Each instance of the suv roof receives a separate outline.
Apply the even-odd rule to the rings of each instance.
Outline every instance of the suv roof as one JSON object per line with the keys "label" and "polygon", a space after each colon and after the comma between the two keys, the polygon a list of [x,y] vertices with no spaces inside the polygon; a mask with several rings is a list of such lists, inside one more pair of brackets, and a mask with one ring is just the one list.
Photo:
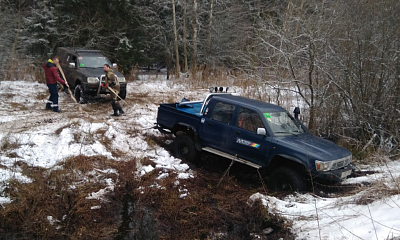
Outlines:
{"label": "suv roof", "polygon": [[68,53],[71,53],[79,55],[85,55],[98,54],[103,55],[101,51],[99,50],[89,50],[85,49],[73,48],[59,47],[58,49],[57,47],[57,52],[62,51],[64,51]]}
{"label": "suv roof", "polygon": [[229,102],[235,104],[252,108],[256,108],[260,110],[262,112],[279,112],[286,111],[286,109],[276,105],[268,103],[253,99],[245,98],[246,97],[237,96],[229,94],[219,95],[212,97],[218,100],[229,100]]}

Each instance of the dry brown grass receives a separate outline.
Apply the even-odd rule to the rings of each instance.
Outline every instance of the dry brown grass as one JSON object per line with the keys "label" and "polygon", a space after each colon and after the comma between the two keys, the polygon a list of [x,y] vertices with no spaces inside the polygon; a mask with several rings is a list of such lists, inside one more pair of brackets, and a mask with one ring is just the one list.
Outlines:
{"label": "dry brown grass", "polygon": [[10,140],[6,137],[4,137],[1,142],[0,145],[0,150],[4,152],[8,150],[10,150],[15,149],[19,147],[19,144],[8,141]]}
{"label": "dry brown grass", "polygon": [[65,129],[67,129],[71,127],[72,123],[71,124],[67,124],[58,128],[55,132],[56,135],[62,134],[60,133]]}
{"label": "dry brown grass", "polygon": [[[270,226],[276,231],[267,238],[276,239],[280,237],[293,239],[287,231],[282,231],[283,221],[275,217],[269,216],[267,209],[258,202],[251,206],[245,203],[254,190],[245,188],[228,177],[218,185],[221,175],[199,170],[196,179],[179,179],[180,184],[176,185],[176,174],[170,171],[168,178],[158,179],[159,172],[155,170],[139,178],[135,177],[137,159],[126,161],[113,161],[101,156],[86,157],[79,156],[66,159],[60,167],[53,170],[31,167],[21,162],[17,163],[25,175],[32,179],[33,183],[23,184],[13,181],[9,183],[6,193],[14,201],[0,209],[0,238],[57,239],[194,239],[208,239],[221,233],[225,236],[218,239],[249,239],[251,233],[258,233],[268,239],[260,232]],[[92,194],[107,187],[106,179],[111,179],[114,184],[114,190],[105,194],[102,199],[88,199]],[[141,159],[142,165],[155,164],[148,159]],[[181,193],[189,193],[182,199]],[[115,171],[105,171],[112,168]]]}
{"label": "dry brown grass", "polygon": [[271,218],[267,212],[267,209],[259,203],[254,204],[251,206],[242,203],[247,202],[249,190],[241,187],[233,182],[229,179],[223,182],[217,187],[220,178],[220,174],[211,174],[208,172],[198,172],[196,179],[180,180],[180,186],[184,186],[188,189],[189,195],[184,198],[180,198],[181,193],[180,188],[176,186],[174,178],[166,178],[158,183],[167,190],[162,191],[151,189],[147,197],[151,199],[152,208],[158,209],[158,215],[155,217],[162,220],[160,227],[160,237],[163,239],[206,239],[213,235],[220,233],[224,233],[224,237],[220,239],[245,239],[249,237],[251,233],[261,233],[266,227],[272,227],[276,229],[278,221],[281,224],[280,220]]}
{"label": "dry brown grass", "polygon": [[32,60],[21,56],[14,56],[16,57],[10,58],[3,70],[4,75],[4,79],[9,80],[19,80],[32,81],[36,81],[44,83],[45,81],[44,76],[44,72],[41,66],[44,63],[38,62],[32,62]]}
{"label": "dry brown grass", "polygon": [[45,92],[38,92],[36,95],[36,99],[40,100],[44,100],[49,98],[49,94],[48,90]]}
{"label": "dry brown grass", "polygon": [[[29,176],[34,182],[25,185],[15,181],[10,182],[6,194],[14,201],[0,210],[0,239],[14,238],[33,239],[106,239],[116,233],[120,210],[119,201],[102,201],[87,198],[90,194],[106,187],[106,183],[101,180],[109,178],[116,182],[119,176],[112,172],[108,173],[102,170],[114,167],[122,171],[128,171],[127,164],[108,160],[103,157],[88,157],[80,156],[67,159],[63,167],[52,171],[39,168],[32,168],[21,162],[17,163],[23,170],[24,175]],[[54,219],[54,223],[48,220],[50,216]],[[91,208],[98,205],[99,208]],[[98,170],[93,173],[94,168]],[[135,167],[131,163],[130,167]]]}

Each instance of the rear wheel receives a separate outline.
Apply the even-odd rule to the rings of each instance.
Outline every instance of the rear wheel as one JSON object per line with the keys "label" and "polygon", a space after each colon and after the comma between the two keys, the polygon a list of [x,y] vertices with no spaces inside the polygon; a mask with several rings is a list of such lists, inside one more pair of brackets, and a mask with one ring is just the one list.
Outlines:
{"label": "rear wheel", "polygon": [[306,190],[306,182],[304,176],[297,171],[291,168],[286,168],[280,167],[273,171],[269,179],[268,184],[268,189],[273,190],[279,192],[287,192],[302,191]]}
{"label": "rear wheel", "polygon": [[198,151],[196,150],[193,138],[187,135],[178,135],[175,139],[173,144],[173,148],[175,153],[178,158],[184,159],[191,162],[195,162],[197,158]]}

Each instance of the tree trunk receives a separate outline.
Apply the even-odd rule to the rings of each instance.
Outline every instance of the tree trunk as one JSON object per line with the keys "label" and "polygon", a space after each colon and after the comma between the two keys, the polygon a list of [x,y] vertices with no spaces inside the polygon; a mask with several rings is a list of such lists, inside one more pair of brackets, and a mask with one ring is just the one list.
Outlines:
{"label": "tree trunk", "polygon": [[20,31],[22,27],[22,23],[21,8],[21,0],[19,0],[18,3],[18,28],[16,32],[16,34],[14,40],[13,47],[12,51],[13,55],[12,57],[16,57],[16,50],[18,43],[18,42]]}
{"label": "tree trunk", "polygon": [[173,13],[173,17],[174,35],[175,52],[176,62],[175,77],[178,78],[180,77],[180,70],[179,57],[178,42],[176,18],[175,5],[174,0],[172,0]]}
{"label": "tree trunk", "polygon": [[184,72],[187,73],[188,71],[188,67],[187,50],[187,15],[187,2],[188,1],[184,0],[183,4],[184,6],[183,27],[183,40],[184,48],[183,46],[184,56]]}
{"label": "tree trunk", "polygon": [[193,25],[192,23],[193,31],[193,47],[192,66],[192,74],[195,79],[195,77],[197,66],[197,27],[198,29],[197,22],[197,0],[193,0]]}
{"label": "tree trunk", "polygon": [[213,15],[213,0],[210,0],[210,6],[209,21],[209,25],[208,30],[209,30],[208,34],[207,51],[208,54],[207,55],[209,58],[211,55],[212,35],[212,31]]}

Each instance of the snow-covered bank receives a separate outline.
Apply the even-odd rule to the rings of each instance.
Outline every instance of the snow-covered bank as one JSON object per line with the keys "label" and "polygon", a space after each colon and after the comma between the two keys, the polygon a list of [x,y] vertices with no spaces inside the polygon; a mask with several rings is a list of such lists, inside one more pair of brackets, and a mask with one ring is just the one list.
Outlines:
{"label": "snow-covered bank", "polygon": [[[151,135],[160,136],[159,132],[153,128],[159,102],[178,101],[184,97],[191,99],[202,99],[207,92],[207,89],[187,89],[186,85],[163,80],[148,80],[129,83],[127,101],[122,103],[126,114],[118,118],[110,117],[111,108],[108,103],[91,103],[83,106],[83,113],[79,112],[77,107],[65,93],[60,93],[60,105],[64,112],[60,114],[44,110],[46,90],[46,85],[32,82],[18,81],[0,81],[0,96],[2,100],[0,111],[0,204],[4,206],[11,201],[4,193],[7,182],[14,179],[26,184],[31,181],[18,166],[17,162],[22,162],[33,167],[51,168],[68,158],[80,155],[89,156],[100,155],[116,161],[126,161],[134,159],[149,158],[154,164],[140,166],[137,172],[138,176],[154,171],[159,174],[159,178],[170,177],[164,170],[174,171],[178,179],[194,178],[193,170],[185,162],[170,155],[166,149],[148,142],[147,137]],[[400,161],[389,161],[385,164],[368,169],[377,173],[346,180],[345,184],[381,184],[382,188],[391,190],[394,194],[383,194],[376,189],[365,189],[348,196],[332,195],[328,199],[309,194],[290,195],[283,200],[259,193],[249,196],[249,200],[260,199],[272,214],[278,214],[293,223],[292,232],[296,234],[298,239],[393,239],[400,238],[400,195],[396,191],[399,187]],[[112,181],[106,188],[112,190]],[[235,89],[239,94],[241,89]],[[191,190],[187,189],[189,195]]]}

